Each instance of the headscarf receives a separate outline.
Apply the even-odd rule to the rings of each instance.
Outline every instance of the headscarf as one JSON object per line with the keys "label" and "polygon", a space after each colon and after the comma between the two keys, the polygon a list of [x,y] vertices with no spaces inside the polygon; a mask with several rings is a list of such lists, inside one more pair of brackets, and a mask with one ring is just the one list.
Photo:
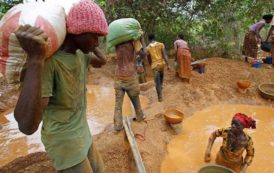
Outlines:
{"label": "headscarf", "polygon": [[237,119],[238,120],[242,123],[241,124],[245,126],[245,128],[249,128],[256,129],[256,121],[250,117],[249,117],[246,115],[242,113],[239,113],[235,114],[233,118]]}

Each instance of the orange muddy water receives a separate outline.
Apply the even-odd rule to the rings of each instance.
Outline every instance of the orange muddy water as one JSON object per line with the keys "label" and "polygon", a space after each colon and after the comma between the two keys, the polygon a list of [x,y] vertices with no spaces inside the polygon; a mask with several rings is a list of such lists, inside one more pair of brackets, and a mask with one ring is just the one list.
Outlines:
{"label": "orange muddy water", "polygon": [[[103,124],[108,124],[113,123],[113,118],[115,103],[115,90],[112,88],[108,87],[91,85],[87,85],[87,100],[88,106],[87,110],[88,114],[88,118],[95,117],[97,121],[98,121]],[[125,94],[123,105],[123,115],[126,116],[131,116],[135,114],[135,112],[128,96]],[[142,108],[146,108],[147,107],[149,103],[149,99],[147,97],[140,95],[140,99]]]}
{"label": "orange muddy water", "polygon": [[[203,162],[204,154],[207,145],[208,139],[212,131],[216,130],[218,128],[229,127],[232,118],[235,113],[242,112],[254,118],[257,122],[257,129],[254,130],[246,129],[246,131],[253,139],[255,151],[255,156],[251,165],[247,170],[246,173],[268,173],[273,172],[274,164],[274,108],[242,105],[220,105],[218,106],[211,107],[199,112],[197,112],[192,116],[186,119],[183,123],[183,128],[182,133],[172,140],[168,145],[168,154],[162,164],[161,169],[161,173],[196,173],[205,163]],[[211,154],[212,158],[210,163],[214,163],[216,154],[222,142],[222,138],[216,138]]]}
{"label": "orange muddy water", "polygon": [[[40,151],[44,151],[44,148],[41,142],[41,138],[40,134],[41,124],[37,132],[32,135],[28,136],[25,135],[18,130],[18,126],[14,118],[13,114],[13,110],[10,110],[1,114],[0,115],[0,123],[4,127],[0,131],[0,167],[13,160],[18,157],[26,155],[30,153]],[[113,117],[115,101],[115,90],[111,87],[106,87],[91,85],[87,85],[87,118],[89,126],[93,135],[97,134],[103,131],[106,126],[113,123]],[[134,115],[134,110],[128,97],[126,96],[124,100],[123,109],[123,115],[128,116]],[[140,96],[141,104],[143,108],[148,107],[149,101],[145,96]]]}

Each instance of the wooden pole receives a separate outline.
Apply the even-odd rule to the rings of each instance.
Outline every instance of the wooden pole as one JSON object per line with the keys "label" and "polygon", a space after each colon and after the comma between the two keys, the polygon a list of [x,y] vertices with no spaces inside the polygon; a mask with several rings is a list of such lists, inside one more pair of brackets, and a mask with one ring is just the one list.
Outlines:
{"label": "wooden pole", "polygon": [[131,128],[131,124],[129,118],[127,117],[123,117],[123,125],[127,136],[128,142],[129,140],[130,146],[132,151],[136,166],[137,166],[138,173],[146,173],[146,171],[143,163],[142,160],[138,147],[138,146],[135,140],[134,135]]}

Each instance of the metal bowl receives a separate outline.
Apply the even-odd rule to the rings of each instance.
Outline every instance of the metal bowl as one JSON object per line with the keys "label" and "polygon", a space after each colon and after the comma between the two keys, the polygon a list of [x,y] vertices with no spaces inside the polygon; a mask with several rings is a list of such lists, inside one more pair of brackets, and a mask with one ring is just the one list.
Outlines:
{"label": "metal bowl", "polygon": [[199,173],[235,173],[234,171],[230,169],[220,165],[208,165],[204,166],[201,168],[200,169],[198,172]]}
{"label": "metal bowl", "polygon": [[264,84],[260,84],[258,87],[259,93],[260,91],[261,96],[267,99],[274,99],[274,83],[262,83]]}
{"label": "metal bowl", "polygon": [[168,123],[175,124],[179,123],[183,121],[184,115],[183,113],[175,109],[169,109],[167,110],[163,113],[165,118],[165,119]]}

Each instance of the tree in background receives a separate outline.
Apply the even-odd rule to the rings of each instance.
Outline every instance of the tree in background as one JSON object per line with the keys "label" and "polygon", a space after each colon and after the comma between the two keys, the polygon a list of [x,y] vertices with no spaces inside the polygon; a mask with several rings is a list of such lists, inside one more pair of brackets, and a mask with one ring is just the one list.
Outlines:
{"label": "tree in background", "polygon": [[[116,19],[131,17],[137,19],[141,24],[146,34],[153,33],[157,33],[157,38],[167,46],[167,48],[173,48],[173,43],[178,32],[183,32],[184,33],[193,53],[194,57],[201,58],[211,56],[229,56],[232,54],[240,54],[244,35],[250,25],[261,19],[262,15],[268,13],[272,13],[272,0],[188,0],[107,0],[97,0],[97,3],[104,9],[108,23],[109,23]],[[8,9],[17,4],[22,2],[22,0],[0,0],[0,19],[5,14]],[[203,49],[203,57],[194,53],[200,52]]]}
{"label": "tree in background", "polygon": [[199,17],[197,21],[198,21],[200,30],[196,36],[200,40],[203,42],[196,42],[198,46],[207,48],[213,52],[216,52],[220,55],[225,56],[232,53],[240,52],[244,36],[250,25],[262,18],[263,14],[267,13],[271,13],[272,1],[270,0],[243,0],[239,1],[231,0],[226,1],[220,0],[214,0],[211,4],[207,6],[203,12]]}
{"label": "tree in background", "polygon": [[0,0],[0,5],[1,3],[0,8],[0,20],[6,12],[15,5],[23,2],[23,0]]}
{"label": "tree in background", "polygon": [[172,48],[174,40],[178,32],[183,32],[193,50],[204,49],[208,56],[224,56],[241,52],[241,47],[244,34],[250,25],[260,19],[263,14],[267,13],[271,13],[272,4],[272,0],[187,0],[113,0],[98,0],[99,4],[105,9],[106,15],[109,22],[119,18],[131,17],[135,18],[140,22],[146,33],[156,33],[159,40],[165,43],[168,48]]}

